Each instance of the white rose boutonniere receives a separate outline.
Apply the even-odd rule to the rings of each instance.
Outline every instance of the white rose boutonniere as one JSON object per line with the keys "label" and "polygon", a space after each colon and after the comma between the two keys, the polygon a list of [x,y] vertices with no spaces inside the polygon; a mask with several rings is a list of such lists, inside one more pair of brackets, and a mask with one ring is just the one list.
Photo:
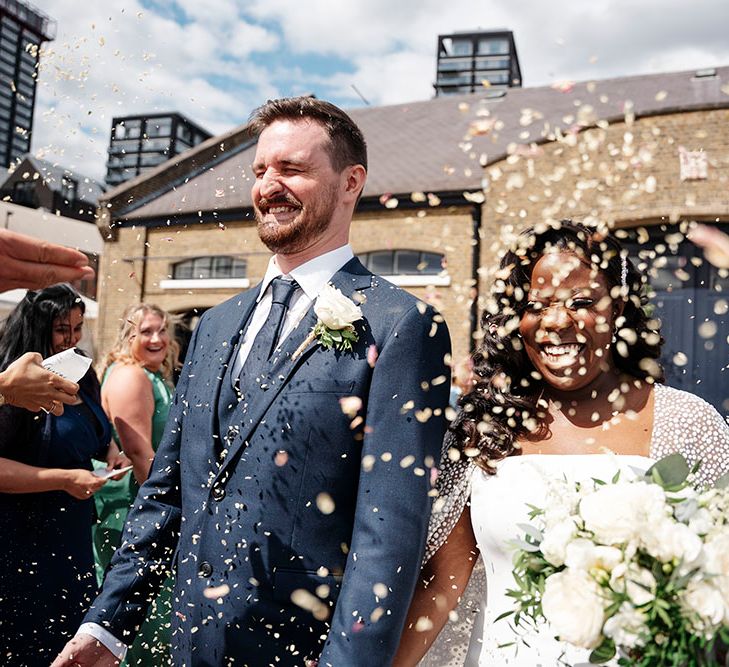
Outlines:
{"label": "white rose boutonniere", "polygon": [[314,305],[314,310],[318,320],[309,335],[291,357],[295,360],[313,340],[317,339],[322,346],[328,349],[332,348],[341,351],[352,351],[352,344],[359,340],[359,336],[354,327],[354,322],[361,320],[363,317],[361,309],[350,299],[344,296],[341,291],[327,283],[319,294]]}

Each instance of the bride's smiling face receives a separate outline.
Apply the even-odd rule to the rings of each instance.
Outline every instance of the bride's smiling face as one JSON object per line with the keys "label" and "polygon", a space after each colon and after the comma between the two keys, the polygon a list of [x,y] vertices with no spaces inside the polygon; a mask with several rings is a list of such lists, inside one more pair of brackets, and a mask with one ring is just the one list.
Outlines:
{"label": "bride's smiling face", "polygon": [[552,252],[542,256],[533,267],[527,307],[521,317],[519,329],[528,357],[549,386],[560,391],[572,391],[589,388],[596,383],[602,374],[615,369],[610,348],[616,318],[621,310],[611,298],[609,288],[604,275],[572,252]]}

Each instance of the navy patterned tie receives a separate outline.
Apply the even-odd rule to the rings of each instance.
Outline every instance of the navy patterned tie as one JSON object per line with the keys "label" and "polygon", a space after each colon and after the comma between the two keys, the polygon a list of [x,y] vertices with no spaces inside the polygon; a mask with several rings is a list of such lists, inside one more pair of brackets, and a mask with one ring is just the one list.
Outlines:
{"label": "navy patterned tie", "polygon": [[295,291],[299,287],[296,282],[279,276],[271,281],[272,299],[271,308],[266,320],[255,339],[240,374],[240,390],[244,395],[253,388],[261,383],[260,377],[265,373],[270,358],[280,337],[289,303]]}

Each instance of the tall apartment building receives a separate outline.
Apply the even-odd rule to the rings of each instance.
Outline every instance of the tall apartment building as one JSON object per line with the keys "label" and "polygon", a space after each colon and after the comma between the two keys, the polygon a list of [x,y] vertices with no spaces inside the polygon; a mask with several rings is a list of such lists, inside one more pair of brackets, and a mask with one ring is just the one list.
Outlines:
{"label": "tall apartment building", "polygon": [[211,134],[181,114],[169,113],[120,117],[113,118],[108,155],[106,183],[112,187],[149,170],[209,138]]}
{"label": "tall apartment building", "polygon": [[31,139],[40,47],[43,42],[53,40],[56,34],[56,22],[29,3],[18,0],[0,0],[0,166],[7,167],[16,159],[29,152]]}
{"label": "tall apartment building", "polygon": [[460,32],[448,35],[439,35],[438,40],[436,82],[434,86],[436,96],[474,92],[481,90],[485,87],[504,88],[509,87],[521,87],[522,80],[516,48],[512,31],[500,30],[498,31]]}

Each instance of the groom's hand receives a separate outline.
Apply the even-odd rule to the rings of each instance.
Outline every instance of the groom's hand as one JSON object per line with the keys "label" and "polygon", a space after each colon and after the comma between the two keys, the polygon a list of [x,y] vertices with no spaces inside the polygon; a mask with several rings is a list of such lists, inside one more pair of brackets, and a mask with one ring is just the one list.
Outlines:
{"label": "groom's hand", "polygon": [[87,634],[80,633],[70,640],[51,665],[51,667],[113,667],[119,665],[120,661],[102,644],[95,638]]}

